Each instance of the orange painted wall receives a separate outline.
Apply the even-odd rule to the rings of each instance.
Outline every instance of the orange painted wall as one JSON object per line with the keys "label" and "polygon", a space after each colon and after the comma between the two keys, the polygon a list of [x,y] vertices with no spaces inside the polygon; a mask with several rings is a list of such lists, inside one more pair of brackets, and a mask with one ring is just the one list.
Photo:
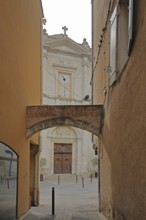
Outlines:
{"label": "orange painted wall", "polygon": [[[0,80],[1,84],[0,89],[0,131],[0,141],[3,142],[12,148],[19,156],[18,191],[18,216],[20,216],[28,210],[29,206],[29,164],[30,140],[26,139],[26,105],[39,105],[41,97],[41,28],[42,24],[41,20],[42,16],[41,0],[7,0],[5,1],[0,1],[0,26],[1,30],[0,39]],[[33,141],[37,141],[38,137],[35,137]]]}
{"label": "orange painted wall", "polygon": [[[146,178],[146,101],[146,49],[145,43],[146,39],[146,0],[142,0],[140,1],[134,1],[134,23],[132,49],[127,65],[116,82],[112,87],[108,87],[107,80],[108,74],[104,70],[108,64],[109,54],[109,29],[107,28],[106,33],[96,68],[94,74],[94,104],[104,104],[104,116],[102,133],[100,137],[101,141],[99,147],[100,169],[100,206],[102,213],[104,213],[108,219],[127,219],[129,220],[146,219],[146,192],[145,188]],[[94,57],[98,52],[98,45],[100,38],[101,31],[104,26],[107,13],[107,6],[110,1],[104,0],[101,1],[93,0],[95,17],[94,24]],[[103,97],[102,86],[106,84],[107,92]],[[115,0],[110,2],[119,2]],[[94,64],[95,66],[96,61],[95,59]]]}

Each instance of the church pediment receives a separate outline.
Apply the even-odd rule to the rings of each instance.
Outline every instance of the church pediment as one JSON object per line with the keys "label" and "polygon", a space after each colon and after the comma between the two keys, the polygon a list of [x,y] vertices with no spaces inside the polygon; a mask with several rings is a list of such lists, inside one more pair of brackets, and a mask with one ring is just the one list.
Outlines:
{"label": "church pediment", "polygon": [[77,43],[67,36],[65,36],[61,34],[62,35],[53,35],[56,37],[50,36],[49,36],[45,39],[43,43],[44,47],[45,47],[49,50],[50,48],[50,50],[54,50],[71,53],[80,54],[80,55],[85,54],[90,55],[91,53],[90,47],[86,46],[85,46],[82,44]]}
{"label": "church pediment", "polygon": [[58,46],[56,46],[52,48],[51,46],[51,49],[53,49],[66,52],[75,53],[76,51],[67,46],[62,45],[61,47],[61,45],[57,47]]}

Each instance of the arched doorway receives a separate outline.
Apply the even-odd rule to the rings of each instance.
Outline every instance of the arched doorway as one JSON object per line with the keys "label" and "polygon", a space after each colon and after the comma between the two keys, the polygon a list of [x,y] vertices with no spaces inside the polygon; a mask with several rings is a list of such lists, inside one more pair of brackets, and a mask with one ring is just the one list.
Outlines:
{"label": "arched doorway", "polygon": [[40,171],[46,179],[49,175],[56,174],[85,174],[91,173],[93,168],[89,165],[94,156],[94,151],[92,147],[92,142],[91,135],[89,132],[76,128],[68,126],[58,126],[54,128],[51,128],[41,131],[41,147],[40,162],[41,160],[40,167]]}
{"label": "arched doorway", "polygon": [[18,157],[16,153],[9,147],[5,144],[4,143],[0,143],[0,219],[7,220],[11,220],[16,218],[17,208],[17,187],[18,169]]}

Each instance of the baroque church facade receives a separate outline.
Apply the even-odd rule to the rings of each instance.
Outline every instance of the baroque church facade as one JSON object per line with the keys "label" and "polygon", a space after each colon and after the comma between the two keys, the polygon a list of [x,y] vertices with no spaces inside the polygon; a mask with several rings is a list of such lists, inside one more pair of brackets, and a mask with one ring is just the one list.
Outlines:
{"label": "baroque church facade", "polygon": [[[42,94],[42,105],[91,105],[91,87],[90,83],[91,73],[91,50],[86,39],[83,39],[83,43],[79,44],[67,36],[67,28],[63,26],[64,34],[48,35],[44,29],[43,34],[43,61]],[[92,137],[91,133],[69,126],[60,126],[51,128],[41,131],[41,148],[40,171],[46,179],[48,175],[55,174],[90,174],[95,171],[92,161],[94,160],[95,156],[92,146]]]}

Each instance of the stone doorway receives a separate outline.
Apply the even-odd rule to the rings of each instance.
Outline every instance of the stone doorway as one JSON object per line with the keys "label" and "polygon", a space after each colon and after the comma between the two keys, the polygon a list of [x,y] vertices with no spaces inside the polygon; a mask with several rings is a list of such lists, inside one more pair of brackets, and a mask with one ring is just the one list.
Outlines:
{"label": "stone doorway", "polygon": [[54,143],[54,174],[71,174],[72,172],[72,144],[68,143]]}

